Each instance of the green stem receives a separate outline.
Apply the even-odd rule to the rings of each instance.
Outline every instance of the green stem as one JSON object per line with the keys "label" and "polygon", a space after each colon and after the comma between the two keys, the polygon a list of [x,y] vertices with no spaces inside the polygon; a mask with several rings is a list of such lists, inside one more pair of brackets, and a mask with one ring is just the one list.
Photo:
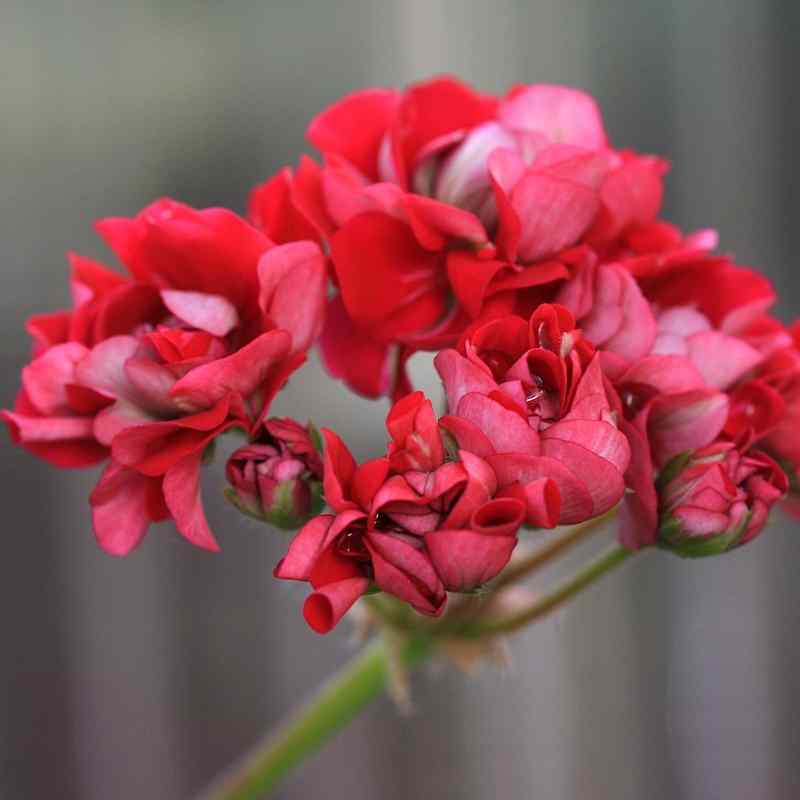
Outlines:
{"label": "green stem", "polygon": [[507,586],[532,573],[578,544],[600,529],[616,512],[616,508],[603,515],[576,526],[570,528],[558,538],[554,539],[536,551],[513,562],[492,582],[491,587],[494,590]]}
{"label": "green stem", "polygon": [[453,636],[467,638],[478,638],[513,633],[553,611],[604,575],[622,563],[635,552],[618,545],[613,545],[598,558],[567,579],[553,590],[538,599],[526,608],[504,618],[467,623],[452,632]]}
{"label": "green stem", "polygon": [[[377,639],[350,662],[314,697],[284,724],[275,734],[258,743],[202,796],[207,800],[255,800],[274,788],[282,778],[309,755],[318,749],[341,728],[348,724],[366,705],[383,691],[389,678],[389,657],[382,639]],[[431,655],[435,638],[478,638],[512,633],[554,610],[627,559],[633,552],[616,545],[523,611],[498,620],[461,621],[455,625],[445,619],[421,633],[411,634],[399,654],[402,664],[409,669]]]}
{"label": "green stem", "polygon": [[[343,668],[313,697],[281,726],[274,736],[269,736],[259,742],[224,774],[203,796],[204,800],[255,800],[270,791],[293,767],[319,748],[341,728],[348,724],[366,705],[383,691],[387,682],[389,670],[388,658],[383,639],[377,638]],[[405,666],[411,667],[425,659],[430,651],[430,640],[417,638],[409,640],[399,655]]]}

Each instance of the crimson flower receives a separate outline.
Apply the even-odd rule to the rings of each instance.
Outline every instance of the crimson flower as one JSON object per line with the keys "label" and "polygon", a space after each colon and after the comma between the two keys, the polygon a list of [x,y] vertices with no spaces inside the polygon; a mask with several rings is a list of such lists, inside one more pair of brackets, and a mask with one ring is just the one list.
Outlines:
{"label": "crimson flower", "polygon": [[[305,157],[295,175],[284,171],[253,192],[250,213],[259,218],[264,196],[283,206],[271,218],[287,220],[278,238],[298,236],[308,223],[329,241],[338,291],[321,344],[327,369],[362,394],[375,397],[393,390],[396,397],[409,390],[404,363],[414,350],[452,346],[468,324],[490,307],[529,312],[544,299],[538,289],[568,277],[572,268],[563,254],[582,240],[601,250],[632,226],[651,223],[660,208],[663,161],[610,149],[600,115],[592,98],[578,90],[548,85],[518,86],[501,98],[486,96],[452,78],[443,77],[411,86],[407,90],[370,89],[344,97],[317,116],[308,127],[308,138],[324,155],[322,167]],[[356,349],[361,358],[345,358],[342,354]]]}

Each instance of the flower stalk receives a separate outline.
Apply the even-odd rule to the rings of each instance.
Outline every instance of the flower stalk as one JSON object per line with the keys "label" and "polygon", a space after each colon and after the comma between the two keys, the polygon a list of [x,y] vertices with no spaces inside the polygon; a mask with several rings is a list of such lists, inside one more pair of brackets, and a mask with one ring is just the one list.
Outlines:
{"label": "flower stalk", "polygon": [[[203,795],[203,800],[255,800],[266,795],[296,766],[317,750],[384,690],[390,678],[390,660],[383,637],[378,637],[351,661],[305,705],[276,732],[257,744]],[[409,670],[434,654],[436,639],[477,639],[512,634],[559,608],[601,577],[621,564],[636,552],[615,544],[586,566],[528,607],[507,617],[494,620],[465,620],[460,617],[454,627],[452,618],[410,630],[407,620],[390,619],[387,624],[407,629],[407,639],[399,654],[401,665]],[[582,526],[578,526],[534,555],[522,565],[518,565],[498,582],[505,586],[520,579],[581,541],[605,522],[610,514]],[[365,598],[379,617],[384,615],[379,596]]]}
{"label": "flower stalk", "polygon": [[[313,697],[284,723],[274,735],[269,735],[259,742],[214,783],[202,796],[202,800],[253,800],[265,796],[297,765],[318,749],[334,734],[349,723],[364,707],[384,690],[389,677],[389,659],[383,637],[378,637],[353,658]],[[404,667],[410,668],[424,660],[431,652],[431,640],[424,637],[410,637],[400,654]]]}

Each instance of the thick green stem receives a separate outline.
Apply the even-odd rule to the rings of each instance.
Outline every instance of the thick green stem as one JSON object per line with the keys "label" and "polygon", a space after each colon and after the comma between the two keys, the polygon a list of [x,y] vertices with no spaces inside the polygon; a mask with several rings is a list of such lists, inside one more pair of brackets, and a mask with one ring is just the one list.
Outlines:
{"label": "thick green stem", "polygon": [[[313,697],[281,726],[274,736],[269,736],[259,742],[212,785],[203,796],[204,800],[255,800],[270,791],[293,767],[319,748],[341,728],[348,724],[366,705],[383,691],[387,682],[389,670],[388,657],[383,640],[378,638],[352,660]],[[410,667],[422,661],[430,652],[430,640],[417,638],[409,640],[399,655],[406,667]]]}
{"label": "thick green stem", "polygon": [[511,634],[555,610],[611,570],[622,563],[635,552],[618,545],[613,545],[598,558],[570,577],[550,592],[542,596],[528,607],[504,618],[467,623],[453,631],[451,635],[458,637],[473,638]]}

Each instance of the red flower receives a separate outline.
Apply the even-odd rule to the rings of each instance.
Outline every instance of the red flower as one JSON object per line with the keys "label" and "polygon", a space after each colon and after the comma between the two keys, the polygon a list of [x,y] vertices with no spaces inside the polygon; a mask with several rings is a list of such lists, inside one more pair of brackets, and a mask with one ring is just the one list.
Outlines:
{"label": "red flower", "polygon": [[[376,397],[390,389],[398,397],[408,388],[402,366],[413,351],[452,346],[470,321],[493,303],[528,313],[546,298],[537,289],[568,276],[570,267],[560,254],[585,238],[601,249],[634,226],[651,223],[660,207],[662,162],[610,150],[595,101],[578,90],[546,85],[516,87],[500,100],[482,95],[451,78],[438,78],[402,91],[371,89],[345,97],[317,116],[308,128],[308,138],[325,155],[322,168],[305,158],[295,176],[285,171],[255,192],[283,205],[273,218],[287,220],[275,235],[280,242],[296,235],[298,216],[328,238],[341,299],[323,337],[324,360],[330,372],[363,394]],[[366,358],[350,359],[343,354],[355,344]]]}
{"label": "red flower", "polygon": [[[371,584],[406,601],[423,614],[436,615],[444,608],[446,590],[459,591],[471,590],[494,577],[506,565],[517,542],[516,534],[525,516],[524,504],[514,498],[496,498],[497,480],[491,467],[482,459],[464,449],[457,453],[458,461],[446,461],[443,440],[429,401],[416,392],[395,405],[386,421],[392,439],[387,456],[357,466],[345,445],[331,431],[324,431],[325,445],[324,497],[334,513],[311,520],[297,536],[275,571],[276,577],[310,582],[315,591],[307,600],[303,611],[310,626],[321,634],[331,629]],[[552,504],[554,487],[548,484],[544,489]]]}
{"label": "red flower", "polygon": [[71,466],[90,462],[111,451],[113,459],[91,496],[95,531],[102,547],[115,554],[124,554],[137,545],[152,521],[172,515],[181,534],[206,549],[218,549],[205,519],[199,495],[199,471],[205,447],[220,433],[236,425],[256,435],[275,393],[300,364],[320,328],[325,297],[325,259],[315,244],[304,242],[275,247],[262,233],[223,208],[198,211],[169,200],[160,200],[131,219],[117,218],[100,221],[97,228],[133,277],[128,280],[96,265],[73,258],[76,308],[65,315],[68,321],[62,333],[77,340],[48,350],[27,368],[23,394],[14,413],[3,412],[15,438],[45,457]]}
{"label": "red flower", "polygon": [[[578,522],[603,513],[617,503],[624,492],[623,475],[630,459],[626,438],[616,427],[597,358],[564,307],[542,305],[528,323],[515,316],[500,318],[475,329],[465,342],[463,353],[448,349],[436,357],[436,366],[446,388],[450,413],[441,423],[458,441],[460,446],[487,459],[495,471],[504,494],[526,500],[529,524],[543,527]],[[552,501],[551,482],[557,489],[560,506]]]}

